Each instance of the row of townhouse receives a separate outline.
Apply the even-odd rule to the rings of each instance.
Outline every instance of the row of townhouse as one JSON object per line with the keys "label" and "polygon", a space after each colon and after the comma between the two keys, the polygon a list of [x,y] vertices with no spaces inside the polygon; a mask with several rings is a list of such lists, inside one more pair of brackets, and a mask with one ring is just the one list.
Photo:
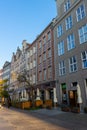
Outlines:
{"label": "row of townhouse", "polygon": [[32,83],[34,87],[34,93],[36,101],[41,99],[44,103],[47,100],[51,99],[54,105],[57,103],[59,104],[63,103],[68,104],[72,107],[74,107],[78,105],[78,103],[82,104],[82,108],[87,105],[87,1],[85,0],[54,0],[56,1],[57,11],[57,17],[52,20],[51,22],[32,43],[32,44],[27,43],[24,39],[22,43],[22,48],[21,50],[18,46],[16,53],[13,53],[12,60],[11,59],[10,81],[10,85],[9,89],[10,93],[12,90],[12,100],[19,100],[19,96],[21,101],[29,100],[30,96],[29,97],[30,91],[30,90],[26,88],[25,84],[19,84],[17,80],[17,78],[18,74],[22,72],[23,70],[27,70],[27,74],[29,75],[29,80],[33,82]]}
{"label": "row of townhouse", "polygon": [[[33,85],[34,87],[34,91],[35,99],[37,100],[41,100],[44,102],[51,99],[54,105],[55,104],[57,103],[56,93],[55,76],[54,58],[54,46],[53,29],[53,21],[52,21],[33,42],[32,44],[27,43],[26,40],[23,40],[22,45],[22,49],[17,48],[16,54],[13,53],[11,64],[11,67],[10,88],[8,89],[13,90],[14,90],[14,93],[12,95],[12,100],[18,100],[25,101],[29,100],[30,96],[30,91],[28,87],[27,90],[25,84],[19,84],[19,82],[17,80],[18,74],[26,70],[28,75],[29,75],[29,79]],[[20,95],[20,100],[19,98]]]}

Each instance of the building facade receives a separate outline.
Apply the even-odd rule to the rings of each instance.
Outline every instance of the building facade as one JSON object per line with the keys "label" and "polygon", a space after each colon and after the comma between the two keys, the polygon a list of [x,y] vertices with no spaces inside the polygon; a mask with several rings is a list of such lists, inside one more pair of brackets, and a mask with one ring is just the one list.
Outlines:
{"label": "building facade", "polygon": [[3,69],[0,69],[0,81],[2,81],[2,79]]}
{"label": "building facade", "polygon": [[[82,104],[82,108],[83,107],[87,105],[87,1],[85,0],[63,0],[60,5],[57,9],[61,11],[56,19],[56,22],[54,26],[54,41],[55,49],[54,47],[55,53],[55,66],[56,84],[57,90],[58,102],[59,104],[64,103],[68,104],[71,106],[77,106],[78,104]],[[79,86],[80,96],[78,93],[78,87],[76,86]],[[58,6],[58,4],[59,0],[56,0]]]}
{"label": "building facade", "polygon": [[10,84],[10,75],[11,63],[8,61],[6,61],[3,66],[3,70],[2,79],[5,80],[7,79],[8,81],[7,80],[6,85],[9,87],[7,88],[9,92]]}
{"label": "building facade", "polygon": [[55,80],[55,75],[54,60],[54,45],[53,30],[53,20],[42,32],[37,38],[37,82],[38,94],[41,100],[43,100],[44,103],[46,100],[50,100],[51,99],[54,105],[55,104],[57,103],[56,91]]}
{"label": "building facade", "polygon": [[[27,72],[29,76],[29,79],[28,79],[30,83],[33,87],[33,91],[34,99],[35,101],[37,93],[36,87],[37,81],[37,52],[36,45],[36,41],[32,41],[34,42],[31,44],[29,44],[29,46],[26,51],[27,53]],[[31,88],[29,88],[31,87],[27,88],[28,95],[29,97],[29,101],[31,98]]]}
{"label": "building facade", "polygon": [[26,41],[27,40],[23,40],[22,44],[22,48],[20,49],[18,46],[16,53],[13,53],[12,59],[11,62],[11,68],[10,83],[10,90],[13,91],[12,99],[13,98],[12,100],[28,100],[28,96],[27,96],[25,88],[25,84],[23,83],[20,84],[17,79],[19,74],[20,74],[25,70],[27,69],[27,57],[26,59],[27,55],[26,50],[29,45]]}

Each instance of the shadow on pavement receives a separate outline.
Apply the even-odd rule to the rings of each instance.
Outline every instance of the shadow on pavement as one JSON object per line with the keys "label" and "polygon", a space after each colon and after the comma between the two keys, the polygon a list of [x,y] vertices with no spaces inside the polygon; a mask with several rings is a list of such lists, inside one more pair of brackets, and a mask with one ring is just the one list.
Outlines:
{"label": "shadow on pavement", "polygon": [[28,116],[32,116],[41,120],[47,123],[53,124],[54,125],[59,126],[63,128],[67,128],[65,129],[69,130],[67,129],[72,130],[85,130],[85,127],[87,130],[87,122],[86,124],[87,119],[87,115],[83,113],[79,114],[68,112],[63,112],[59,109],[61,108],[52,109],[50,110],[46,109],[32,110],[24,110],[17,108],[10,107],[9,109],[7,108],[5,108],[9,110],[9,111],[13,111],[24,114]]}

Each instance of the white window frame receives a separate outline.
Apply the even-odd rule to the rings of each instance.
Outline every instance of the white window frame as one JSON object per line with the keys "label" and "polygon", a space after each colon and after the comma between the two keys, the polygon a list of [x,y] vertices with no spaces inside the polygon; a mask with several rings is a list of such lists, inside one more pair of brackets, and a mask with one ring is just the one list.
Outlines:
{"label": "white window frame", "polygon": [[51,32],[48,32],[47,36],[48,34],[48,42],[51,38]]}
{"label": "white window frame", "polygon": [[43,80],[42,79],[42,72],[40,70],[39,75],[39,81]]}
{"label": "white window frame", "polygon": [[36,81],[36,76],[37,75],[33,74],[33,83],[37,82]]}
{"label": "white window frame", "polygon": [[30,56],[32,56],[32,50],[30,50]]}
{"label": "white window frame", "polygon": [[42,57],[40,55],[39,59],[39,63],[43,62],[42,61]]}
{"label": "white window frame", "polygon": [[46,53],[47,52],[43,53],[43,60],[46,60]]}
{"label": "white window frame", "polygon": [[[87,67],[87,51],[85,51],[81,53],[82,66],[83,69],[86,69]],[[85,58],[83,58],[83,54],[82,53],[83,53],[85,54]],[[85,65],[86,65],[86,66],[85,67]]]}
{"label": "white window frame", "polygon": [[72,28],[73,24],[73,20],[71,15],[67,17],[65,21],[66,23],[66,30],[70,30],[68,29]]}
{"label": "white window frame", "polygon": [[46,36],[44,36],[43,39],[43,44],[46,44]]}
{"label": "white window frame", "polygon": [[59,56],[64,54],[64,41],[62,41],[58,43],[58,54]]}
{"label": "white window frame", "polygon": [[42,72],[44,72],[44,80],[46,80],[46,69]]}
{"label": "white window frame", "polygon": [[48,58],[51,57],[51,49],[49,49],[48,52]]}
{"label": "white window frame", "polygon": [[60,61],[59,64],[59,74],[60,76],[65,75],[66,71],[65,62],[64,60],[62,61]]}
{"label": "white window frame", "polygon": [[60,24],[57,28],[57,37],[60,38],[58,37],[62,36],[63,32],[63,26]]}
{"label": "white window frame", "polygon": [[36,60],[33,60],[33,67],[36,67]]}
{"label": "white window frame", "polygon": [[39,41],[39,50],[42,46],[42,41]]}
{"label": "white window frame", "polygon": [[52,67],[49,67],[48,70],[48,79],[51,79],[52,77]]}
{"label": "white window frame", "polygon": [[75,48],[75,38],[74,34],[69,34],[71,35],[68,35],[67,39],[67,43],[68,51],[74,48]]}
{"label": "white window frame", "polygon": [[70,0],[66,0],[68,1],[64,4],[64,12],[68,11],[71,6]]}
{"label": "white window frame", "polygon": [[81,44],[87,41],[87,24],[83,26],[78,30],[79,35],[79,39],[80,43]]}
{"label": "white window frame", "polygon": [[[85,9],[85,5],[83,4],[81,4],[76,11],[77,22],[78,22],[83,19],[86,15]],[[83,6],[83,10],[81,10],[81,6]],[[84,12],[84,17],[83,15]],[[79,9],[79,13],[78,11]]]}
{"label": "white window frame", "polygon": [[33,65],[32,67],[32,62],[30,62],[30,69],[32,69]]}
{"label": "white window frame", "polygon": [[33,47],[33,53],[37,52],[36,51],[36,47]]}
{"label": "white window frame", "polygon": [[[70,73],[78,71],[77,70],[77,60],[76,56],[73,56],[69,58],[69,71]],[[70,60],[72,60],[72,63],[70,63]],[[74,60],[75,58],[75,62]],[[76,69],[75,70],[75,68],[76,68]]]}

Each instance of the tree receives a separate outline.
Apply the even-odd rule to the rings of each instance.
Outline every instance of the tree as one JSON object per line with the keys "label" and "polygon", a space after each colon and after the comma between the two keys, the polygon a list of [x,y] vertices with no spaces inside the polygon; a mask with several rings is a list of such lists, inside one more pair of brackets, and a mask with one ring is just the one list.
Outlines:
{"label": "tree", "polygon": [[32,103],[32,107],[34,107],[34,93],[33,92],[34,88],[32,84],[29,79],[29,75],[27,71],[25,69],[23,72],[19,73],[19,74],[17,79],[19,83],[25,83],[26,88],[29,88],[30,90],[30,95]]}
{"label": "tree", "polygon": [[9,94],[7,88],[8,90],[8,85],[7,84],[8,80],[6,78],[5,80],[1,80],[0,83],[0,96],[1,100],[9,97]]}
{"label": "tree", "polygon": [[8,90],[7,92],[8,84],[7,86],[8,79],[4,79],[6,80],[1,80],[0,83],[0,97],[2,97],[7,98],[9,95]]}

